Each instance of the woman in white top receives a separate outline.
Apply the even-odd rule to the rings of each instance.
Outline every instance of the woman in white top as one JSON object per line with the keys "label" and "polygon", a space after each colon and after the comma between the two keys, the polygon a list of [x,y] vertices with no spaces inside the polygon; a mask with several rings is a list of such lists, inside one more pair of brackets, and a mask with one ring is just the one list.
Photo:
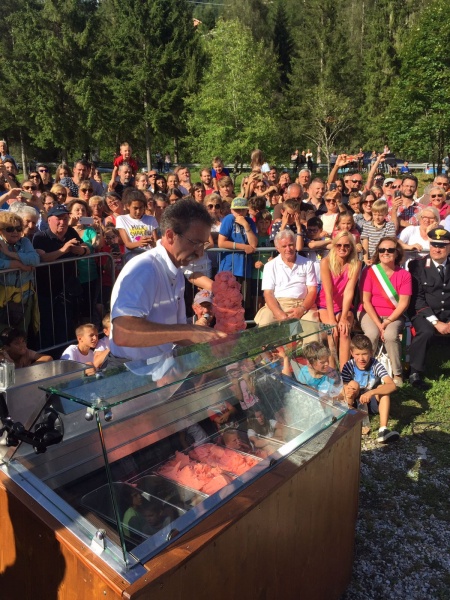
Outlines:
{"label": "woman in white top", "polygon": [[407,251],[417,251],[417,255],[409,258],[404,265],[406,266],[410,260],[427,255],[429,251],[429,239],[427,233],[429,230],[438,226],[440,219],[438,210],[432,206],[428,206],[421,211],[418,216],[419,225],[411,225],[402,230],[399,236],[399,241],[402,248]]}

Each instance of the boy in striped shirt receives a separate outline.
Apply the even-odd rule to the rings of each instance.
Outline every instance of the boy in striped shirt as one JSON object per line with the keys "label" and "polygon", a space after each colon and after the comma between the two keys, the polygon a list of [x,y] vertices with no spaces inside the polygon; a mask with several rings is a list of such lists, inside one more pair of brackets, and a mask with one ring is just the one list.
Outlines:
{"label": "boy in striped shirt", "polygon": [[[344,383],[344,391],[349,407],[353,408],[356,402],[370,406],[373,412],[379,412],[380,418],[380,425],[378,433],[377,442],[383,444],[398,441],[399,433],[395,431],[390,431],[387,426],[389,417],[390,403],[390,394],[396,390],[395,384],[382,364],[373,357],[372,345],[368,337],[364,335],[355,335],[351,342],[350,349],[352,357],[344,366],[342,370],[342,379]],[[362,433],[369,433],[370,430]]]}
{"label": "boy in striped shirt", "polygon": [[364,222],[361,234],[361,242],[363,247],[365,264],[369,266],[372,265],[372,258],[378,243],[383,237],[390,236],[396,236],[396,228],[393,222],[387,221],[387,217],[389,210],[387,202],[381,199],[374,202],[372,206],[372,220]]}

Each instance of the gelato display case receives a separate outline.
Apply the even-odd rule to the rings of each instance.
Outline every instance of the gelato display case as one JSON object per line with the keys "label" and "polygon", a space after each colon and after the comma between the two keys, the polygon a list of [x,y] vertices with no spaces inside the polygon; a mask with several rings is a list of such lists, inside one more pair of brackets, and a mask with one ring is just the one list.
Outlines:
{"label": "gelato display case", "polygon": [[[184,589],[183,598],[222,597],[213,580],[204,590],[185,594],[186,571],[193,579],[203,576],[199,556],[205,556],[231,533],[255,519],[266,502],[269,513],[285,503],[295,531],[302,499],[320,492],[312,488],[298,489],[295,481],[304,470],[309,475],[316,457],[334,461],[332,448],[347,439],[341,452],[347,479],[347,495],[352,493],[351,514],[334,516],[346,525],[346,567],[339,571],[339,591],[350,571],[357,498],[359,458],[359,414],[348,410],[337,379],[330,376],[330,386],[317,390],[300,384],[285,372],[286,354],[298,370],[303,346],[315,340],[327,344],[332,329],[317,324],[287,321],[227,337],[215,345],[204,344],[176,349],[170,354],[146,361],[132,361],[86,377],[75,362],[69,372],[43,378],[33,387],[33,403],[20,396],[20,385],[6,392],[2,408],[3,420],[10,419],[1,439],[0,503],[6,499],[10,508],[17,502],[35,525],[52,530],[66,565],[56,597],[70,597],[73,560],[87,572],[86,597],[96,597],[94,589],[106,590],[111,597],[162,597],[178,597],[160,592],[162,586]],[[273,559],[276,536],[260,554],[262,562]],[[262,545],[269,532],[259,533],[265,521],[247,535]],[[231,567],[238,559],[225,550],[221,559]],[[334,478],[333,470],[322,469],[322,476]],[[284,530],[274,534],[282,540],[289,534]],[[320,493],[331,494],[336,482]],[[17,535],[14,542],[20,546],[26,542]],[[38,552],[35,558],[42,574]],[[250,542],[242,540],[243,550]],[[286,549],[284,541],[279,560]],[[240,556],[246,564],[250,557]]]}

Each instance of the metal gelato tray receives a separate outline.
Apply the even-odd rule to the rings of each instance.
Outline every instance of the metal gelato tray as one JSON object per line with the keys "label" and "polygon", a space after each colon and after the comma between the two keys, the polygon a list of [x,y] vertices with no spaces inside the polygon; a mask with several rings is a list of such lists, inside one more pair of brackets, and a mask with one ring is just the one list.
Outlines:
{"label": "metal gelato tray", "polygon": [[189,510],[204,500],[208,496],[199,491],[181,485],[171,480],[156,474],[140,476],[134,479],[132,483],[145,492],[149,494],[173,505],[183,510]]}

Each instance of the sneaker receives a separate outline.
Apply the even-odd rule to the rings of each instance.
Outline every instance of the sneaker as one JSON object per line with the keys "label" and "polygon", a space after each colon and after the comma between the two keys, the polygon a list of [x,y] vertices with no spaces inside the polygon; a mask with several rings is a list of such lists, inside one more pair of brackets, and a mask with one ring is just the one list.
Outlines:
{"label": "sneaker", "polygon": [[397,388],[401,388],[403,385],[404,384],[403,379],[401,375],[397,375],[393,377],[393,381],[395,384]]}
{"label": "sneaker", "polygon": [[384,430],[379,430],[377,440],[377,442],[381,444],[385,444],[397,441],[399,438],[399,433],[395,431],[391,431],[387,428],[382,429]]}

